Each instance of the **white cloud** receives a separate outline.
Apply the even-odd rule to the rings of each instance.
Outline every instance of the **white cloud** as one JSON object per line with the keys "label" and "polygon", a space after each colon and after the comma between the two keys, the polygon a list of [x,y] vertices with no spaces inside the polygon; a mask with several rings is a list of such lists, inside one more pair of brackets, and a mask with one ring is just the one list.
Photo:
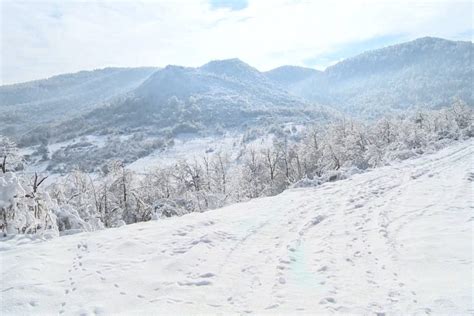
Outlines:
{"label": "white cloud", "polygon": [[213,59],[238,57],[256,67],[264,70],[284,64],[304,65],[306,60],[325,55],[341,47],[382,36],[401,34],[405,40],[427,35],[453,38],[472,30],[472,18],[473,10],[471,2],[436,1],[424,2],[403,0],[395,1],[366,0],[328,1],[250,0],[246,8],[234,11],[228,8],[215,9],[205,0],[119,1],[31,1],[24,2],[3,0],[1,8],[1,83],[11,83],[46,77],[56,74],[112,66],[163,66],[170,64],[197,66]]}

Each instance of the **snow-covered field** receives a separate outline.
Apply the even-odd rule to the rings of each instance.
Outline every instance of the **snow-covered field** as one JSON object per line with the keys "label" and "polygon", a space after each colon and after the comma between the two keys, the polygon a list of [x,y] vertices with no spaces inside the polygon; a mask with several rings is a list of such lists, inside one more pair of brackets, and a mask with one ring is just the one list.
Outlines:
{"label": "snow-covered field", "polygon": [[265,137],[260,137],[242,146],[242,139],[243,135],[240,133],[229,133],[222,136],[205,136],[201,137],[193,135],[187,136],[175,137],[173,146],[164,150],[160,149],[156,150],[149,155],[139,159],[128,165],[128,169],[138,172],[145,172],[157,166],[170,166],[174,165],[181,160],[200,160],[210,153],[223,153],[228,154],[231,160],[237,159],[242,150],[247,146],[257,148],[272,145],[273,135],[268,135]]}
{"label": "snow-covered field", "polygon": [[247,313],[270,314],[295,313],[420,314],[443,314],[460,315],[474,313],[473,302],[472,256],[473,252],[473,141],[455,145],[436,153],[314,188],[294,189],[274,197],[259,199],[200,214],[191,214],[182,217],[63,237],[40,243],[32,243],[24,239],[14,239],[0,244],[1,267],[0,305],[4,315],[59,314],[69,315],[124,314],[184,314],[207,313],[214,314]]}
{"label": "snow-covered field", "polygon": [[181,137],[175,138],[173,146],[163,151],[162,149],[157,150],[145,157],[139,159],[129,165],[128,168],[135,171],[140,172],[146,171],[154,166],[169,166],[174,164],[178,161],[188,159],[188,160],[199,159],[206,155],[206,151],[218,152],[220,151],[234,154],[240,146],[241,135],[237,134],[237,135],[214,137],[209,136],[205,137]]}

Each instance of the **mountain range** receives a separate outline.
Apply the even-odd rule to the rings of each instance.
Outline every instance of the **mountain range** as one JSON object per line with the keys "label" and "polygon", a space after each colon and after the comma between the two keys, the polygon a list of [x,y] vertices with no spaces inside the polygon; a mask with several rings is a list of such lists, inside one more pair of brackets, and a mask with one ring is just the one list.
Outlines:
{"label": "mountain range", "polygon": [[[317,72],[301,80],[291,72],[284,86],[289,91],[308,100],[325,104],[353,115],[365,117],[374,117],[393,111],[414,108],[436,108],[448,105],[457,99],[473,105],[473,57],[474,47],[472,42],[452,41],[436,38],[426,37],[409,42],[366,52],[360,55],[342,61],[328,68],[323,72]],[[301,71],[297,73],[301,76]]]}
{"label": "mountain range", "polygon": [[412,41],[367,52],[339,62],[323,71],[295,66],[284,66],[265,72],[261,72],[238,59],[212,61],[198,68],[171,66],[160,68],[110,68],[56,76],[48,79],[10,85],[0,86],[0,133],[12,137],[24,145],[36,144],[42,138],[63,140],[90,134],[125,134],[137,131],[154,134],[178,134],[267,125],[283,122],[295,122],[300,123],[330,119],[336,112],[368,119],[408,109],[442,107],[458,100],[473,106],[473,43],[426,37]]}

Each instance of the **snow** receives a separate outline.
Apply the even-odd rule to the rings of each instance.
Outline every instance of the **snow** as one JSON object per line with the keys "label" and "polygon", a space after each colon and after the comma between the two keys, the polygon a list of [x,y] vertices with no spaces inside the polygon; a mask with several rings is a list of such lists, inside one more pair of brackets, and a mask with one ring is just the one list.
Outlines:
{"label": "snow", "polygon": [[[99,147],[104,147],[105,143],[106,145],[107,136],[86,135],[86,136],[77,137],[66,141],[62,141],[48,144],[48,151],[51,155],[58,151],[74,144],[81,141],[88,142]],[[48,164],[49,166],[49,161],[43,161],[38,159],[40,158],[35,156],[36,160],[31,161],[25,165],[25,169],[23,172],[26,174],[34,174],[34,172],[47,173],[50,179],[48,179],[46,183],[49,184],[53,183],[52,179],[57,180],[60,175],[47,170]],[[20,148],[19,152],[22,156],[31,155],[35,152],[37,145],[32,146]],[[121,135],[118,137],[122,140],[127,138],[128,136]]]}
{"label": "snow", "polygon": [[239,144],[241,135],[237,135],[233,136],[216,136],[194,137],[179,137],[175,138],[173,146],[165,150],[159,149],[147,156],[139,159],[128,165],[129,169],[139,172],[143,172],[155,166],[168,166],[176,164],[179,160],[192,159],[199,159],[206,155],[206,151],[210,149],[214,152],[222,151],[227,152],[232,152],[235,144]]}
{"label": "snow", "polygon": [[9,207],[17,194],[25,194],[23,189],[14,173],[8,172],[0,176],[0,208],[5,208]]}
{"label": "snow", "polygon": [[451,146],[436,153],[378,169],[314,188],[291,189],[275,197],[262,198],[204,213],[194,213],[181,217],[62,237],[40,243],[30,243],[20,236],[1,243],[1,304],[4,315],[35,314],[96,315],[105,314],[158,314],[304,313],[411,314],[470,314],[474,312],[472,299],[473,207],[473,140]]}
{"label": "snow", "polygon": [[[218,152],[229,153],[232,159],[237,159],[244,147],[241,143],[243,135],[240,133],[230,133],[220,136],[205,136],[201,137],[189,136],[181,136],[174,139],[174,145],[164,150],[160,149],[156,150],[148,156],[138,159],[127,166],[128,169],[138,172],[145,172],[155,167],[170,166],[174,165],[181,160],[186,160],[201,159],[210,153],[216,153]],[[268,135],[265,137],[259,137],[252,141],[248,142],[247,146],[252,146],[256,148],[268,146],[272,143],[272,137]]]}

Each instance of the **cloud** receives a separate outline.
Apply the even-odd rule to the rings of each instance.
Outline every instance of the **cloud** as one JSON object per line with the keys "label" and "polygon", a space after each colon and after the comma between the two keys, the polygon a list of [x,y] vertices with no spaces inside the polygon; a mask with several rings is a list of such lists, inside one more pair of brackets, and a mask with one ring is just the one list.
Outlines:
{"label": "cloud", "polygon": [[472,39],[472,9],[471,1],[462,2],[434,0],[430,2],[369,0],[297,1],[281,0],[215,1],[200,0],[84,1],[1,1],[1,78],[3,84],[42,78],[57,74],[113,66],[164,66],[168,64],[178,64],[188,66],[198,66],[210,60],[237,57],[264,71],[283,64],[306,65],[323,68],[337,60],[376,46],[390,44],[399,40],[409,40],[423,36],[436,36],[457,39]]}

